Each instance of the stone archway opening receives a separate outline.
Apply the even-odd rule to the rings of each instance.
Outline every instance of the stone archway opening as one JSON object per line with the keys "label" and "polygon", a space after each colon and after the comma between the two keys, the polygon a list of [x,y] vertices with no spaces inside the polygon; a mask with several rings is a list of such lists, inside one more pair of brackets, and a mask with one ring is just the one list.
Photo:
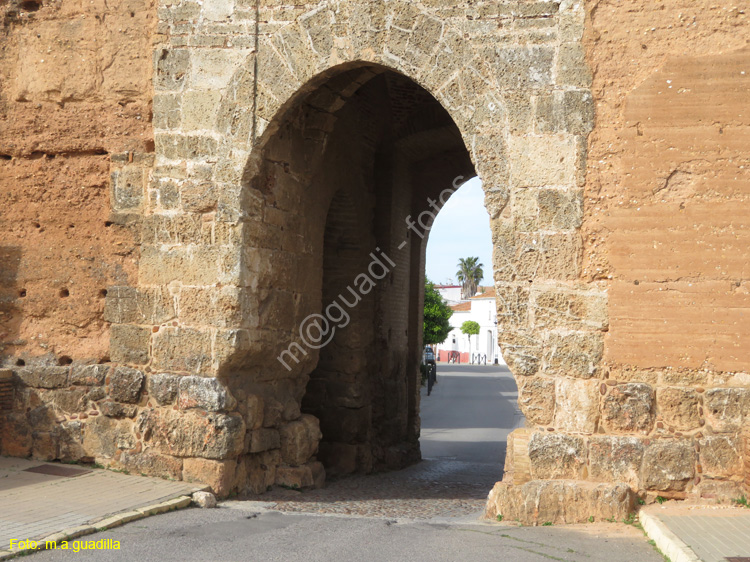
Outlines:
{"label": "stone archway opening", "polygon": [[[322,461],[329,476],[400,468],[419,460],[419,366],[421,356],[425,250],[429,226],[436,210],[460,183],[476,174],[459,129],[439,102],[413,80],[392,70],[374,64],[348,64],[317,78],[288,104],[264,134],[264,143],[247,169],[244,202],[261,210],[262,224],[246,228],[244,258],[251,273],[256,260],[263,276],[248,276],[245,286],[259,296],[258,325],[267,353],[260,361],[242,360],[244,368],[232,368],[233,388],[244,385],[246,393],[260,394],[265,404],[278,404],[283,454],[284,424],[300,417],[310,420],[305,451],[311,462]],[[302,458],[281,460],[299,465]]]}

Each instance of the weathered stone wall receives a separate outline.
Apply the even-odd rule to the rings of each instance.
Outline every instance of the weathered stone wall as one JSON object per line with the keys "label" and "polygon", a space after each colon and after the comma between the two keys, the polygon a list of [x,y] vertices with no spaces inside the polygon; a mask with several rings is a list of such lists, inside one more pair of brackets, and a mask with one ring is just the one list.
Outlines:
{"label": "weathered stone wall", "polygon": [[[110,182],[110,159],[153,150],[151,107],[152,44],[156,21],[154,2],[137,0],[120,2],[115,10],[100,1],[42,2],[13,0],[0,5],[0,202],[3,208],[0,224],[0,362],[56,365],[61,361],[106,361],[109,357],[109,328],[102,315],[107,286],[136,282],[138,229],[125,217],[112,217]],[[132,206],[142,202],[131,199]]]}
{"label": "weathered stone wall", "polygon": [[[424,240],[408,227],[458,176],[483,179],[494,244],[493,262],[503,354],[515,375],[529,427],[513,437],[504,479],[492,493],[487,512],[528,521],[619,517],[631,508],[634,495],[729,497],[739,491],[747,458],[740,437],[750,403],[744,314],[748,178],[747,131],[746,16],[742,10],[686,2],[636,3],[626,9],[609,1],[409,2],[330,1],[295,4],[181,0],[150,6],[120,5],[113,14],[60,6],[6,5],[1,71],[5,129],[0,167],[9,214],[4,215],[3,362],[15,368],[15,404],[3,431],[3,452],[42,458],[87,459],[150,474],[207,481],[221,494],[234,489],[264,491],[268,485],[321,485],[325,467],[337,473],[403,466],[418,457],[418,381]],[[308,315],[322,312],[367,266],[376,247],[397,265],[351,313],[351,323],[323,350],[292,348]],[[295,352],[289,369],[275,359],[288,348]],[[85,170],[92,188],[72,186]],[[44,71],[42,60],[56,62],[57,73]]]}
{"label": "weathered stone wall", "polygon": [[[521,450],[517,464],[529,463],[532,478],[568,478],[626,482],[644,498],[702,496],[727,501],[740,495],[743,477],[741,429],[748,426],[748,352],[746,271],[749,180],[747,155],[750,52],[747,48],[748,15],[739,7],[700,2],[635,3],[626,9],[618,2],[588,2],[584,46],[592,74],[592,92],[596,105],[596,123],[590,136],[584,205],[582,281],[607,283],[609,297],[604,316],[606,335],[594,348],[602,363],[596,368],[569,355],[564,347],[548,351],[564,358],[561,375],[590,371],[589,387],[572,393],[566,379],[521,381],[520,403],[530,420],[559,432],[558,416],[573,414],[580,423],[580,437],[561,439],[558,433],[532,433],[528,450]],[[493,493],[489,511],[507,509],[533,521],[578,521],[587,515],[558,509],[552,500],[561,491],[548,487],[520,490],[499,484]],[[557,393],[552,401],[545,389],[555,384]],[[592,511],[591,515],[607,518],[609,512]],[[503,478],[513,483],[512,473]]]}

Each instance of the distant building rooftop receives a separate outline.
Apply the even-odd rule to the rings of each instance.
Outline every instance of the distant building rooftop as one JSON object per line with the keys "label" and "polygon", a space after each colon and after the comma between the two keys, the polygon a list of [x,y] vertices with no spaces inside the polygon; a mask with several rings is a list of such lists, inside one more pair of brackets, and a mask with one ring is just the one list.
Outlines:
{"label": "distant building rooftop", "polygon": [[484,287],[485,291],[483,293],[479,293],[472,297],[472,299],[481,299],[496,298],[496,292],[494,287]]}

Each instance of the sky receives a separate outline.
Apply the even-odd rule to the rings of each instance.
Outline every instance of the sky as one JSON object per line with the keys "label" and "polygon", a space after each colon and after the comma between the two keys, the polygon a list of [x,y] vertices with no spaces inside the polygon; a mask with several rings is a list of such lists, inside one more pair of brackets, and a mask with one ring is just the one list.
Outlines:
{"label": "sky", "polygon": [[489,225],[489,216],[484,206],[484,195],[480,179],[475,177],[464,184],[448,201],[438,214],[429,234],[426,256],[426,276],[432,281],[439,284],[450,282],[456,283],[459,258],[478,256],[485,275],[483,285],[491,284],[492,256],[491,235]]}

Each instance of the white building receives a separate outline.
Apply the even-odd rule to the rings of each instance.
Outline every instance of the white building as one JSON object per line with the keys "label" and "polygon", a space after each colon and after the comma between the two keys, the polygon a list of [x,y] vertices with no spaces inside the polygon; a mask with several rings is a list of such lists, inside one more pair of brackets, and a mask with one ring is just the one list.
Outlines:
{"label": "white building", "polygon": [[[496,319],[496,297],[494,287],[490,287],[470,299],[453,304],[449,304],[454,313],[449,321],[453,328],[444,343],[436,345],[439,361],[446,361],[452,357],[460,358],[461,363],[478,362],[492,364],[497,360],[497,364],[505,364],[498,343],[498,331]],[[480,327],[480,334],[469,336],[461,332],[461,326],[466,321],[476,321]]]}
{"label": "white building", "polygon": [[439,292],[448,305],[453,305],[462,302],[462,285],[435,285],[435,289]]}

